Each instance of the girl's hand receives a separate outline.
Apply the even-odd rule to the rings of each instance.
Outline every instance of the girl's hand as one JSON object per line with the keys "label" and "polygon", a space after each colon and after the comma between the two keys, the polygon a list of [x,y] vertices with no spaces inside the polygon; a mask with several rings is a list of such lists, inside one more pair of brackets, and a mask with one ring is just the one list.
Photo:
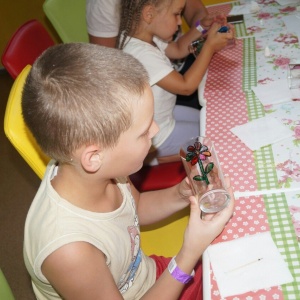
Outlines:
{"label": "girl's hand", "polygon": [[204,43],[209,47],[210,47],[213,52],[216,52],[222,49],[227,46],[229,40],[233,39],[235,35],[235,31],[233,26],[230,24],[226,25],[229,27],[229,31],[225,33],[221,33],[217,31],[220,29],[220,24],[214,23],[208,32],[207,41]]}

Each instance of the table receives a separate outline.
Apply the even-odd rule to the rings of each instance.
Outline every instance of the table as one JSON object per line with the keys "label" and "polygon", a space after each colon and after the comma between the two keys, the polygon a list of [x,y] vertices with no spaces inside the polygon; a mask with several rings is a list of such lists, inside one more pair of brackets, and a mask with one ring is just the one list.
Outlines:
{"label": "table", "polygon": [[[250,87],[277,79],[287,78],[287,65],[290,57],[300,57],[300,48],[297,37],[287,31],[282,18],[288,14],[295,13],[295,6],[282,7],[272,0],[260,1],[260,11],[255,14],[245,15],[245,23],[236,25],[237,41],[236,47],[222,51],[216,54],[212,60],[204,80],[201,84],[199,90],[199,97],[203,108],[201,112],[201,134],[208,136],[214,141],[224,173],[229,175],[237,198],[234,215],[221,235],[213,243],[231,240],[260,232],[270,231],[276,245],[283,256],[294,278],[294,283],[226,298],[226,300],[257,299],[300,299],[300,251],[297,239],[300,235],[300,137],[297,130],[300,123],[300,102],[263,107],[252,91]],[[265,147],[253,152],[229,131],[233,127],[263,116],[267,114],[272,115],[280,120],[296,132],[294,136],[279,143]],[[203,255],[204,289],[204,299],[220,299],[217,284],[209,264],[207,253]],[[240,5],[239,1],[208,7],[209,11],[221,11],[227,14],[234,5]],[[265,57],[264,50],[267,44],[271,51],[271,57]],[[267,193],[271,189],[276,189],[277,193]],[[294,172],[289,172],[292,164]]]}

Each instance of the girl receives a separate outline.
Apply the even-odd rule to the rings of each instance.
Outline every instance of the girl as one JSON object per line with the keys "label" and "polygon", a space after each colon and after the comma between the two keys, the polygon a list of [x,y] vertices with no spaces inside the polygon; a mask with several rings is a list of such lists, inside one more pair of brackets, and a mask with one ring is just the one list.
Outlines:
{"label": "girl", "polygon": [[185,95],[190,95],[197,89],[215,52],[224,48],[230,39],[234,39],[234,33],[231,26],[228,33],[218,32],[222,24],[214,23],[208,32],[207,40],[195,61],[183,76],[173,68],[170,59],[181,59],[189,54],[188,47],[191,42],[201,37],[204,30],[199,24],[191,29],[176,41],[171,41],[182,22],[181,16],[186,0],[122,0],[121,18],[118,44],[119,48],[132,55],[140,61],[148,71],[155,102],[155,111],[154,118],[160,129],[159,133],[152,139],[152,144],[159,163],[179,160],[178,152],[181,145],[187,138],[199,135],[199,110],[179,105],[175,107],[176,99],[176,94]]}

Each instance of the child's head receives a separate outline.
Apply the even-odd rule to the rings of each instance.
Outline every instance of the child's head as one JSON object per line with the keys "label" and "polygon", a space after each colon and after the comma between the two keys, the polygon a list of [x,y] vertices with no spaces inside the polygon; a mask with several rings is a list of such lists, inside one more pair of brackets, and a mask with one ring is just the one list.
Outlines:
{"label": "child's head", "polygon": [[[120,30],[118,40],[119,49],[123,49],[126,39],[128,35],[134,35],[141,20],[143,11],[146,6],[152,6],[158,12],[165,8],[167,8],[171,5],[173,0],[121,0],[121,17]],[[123,33],[122,37],[121,38],[120,33]]]}
{"label": "child's head", "polygon": [[49,156],[61,162],[69,162],[73,152],[84,145],[98,144],[105,148],[113,147],[117,143],[121,133],[126,131],[131,126],[132,120],[131,110],[133,102],[138,100],[148,85],[148,76],[144,68],[135,58],[118,50],[85,43],[59,44],[46,50],[33,65],[25,84],[22,97],[22,107],[24,120],[44,152]]}

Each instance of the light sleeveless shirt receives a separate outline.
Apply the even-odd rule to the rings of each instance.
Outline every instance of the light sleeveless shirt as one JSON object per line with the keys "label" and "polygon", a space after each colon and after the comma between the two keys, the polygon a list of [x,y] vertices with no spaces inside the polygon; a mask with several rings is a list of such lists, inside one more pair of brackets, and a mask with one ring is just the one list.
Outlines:
{"label": "light sleeveless shirt", "polygon": [[56,175],[57,169],[55,162],[51,161],[48,166],[46,173],[28,213],[25,226],[24,251],[24,258],[27,269],[31,276],[33,288],[37,299],[61,299],[43,275],[41,269],[42,264],[46,257],[60,247],[72,242],[83,241],[91,244],[103,252],[106,257],[106,262],[119,289],[124,299],[139,299],[154,284],[156,276],[156,269],[155,262],[144,254],[140,247],[140,230],[134,200],[131,194],[129,185],[125,178],[118,180],[117,184],[123,196],[123,202],[117,210],[107,213],[98,213],[84,210],[73,205],[58,195],[51,185],[51,179]]}

